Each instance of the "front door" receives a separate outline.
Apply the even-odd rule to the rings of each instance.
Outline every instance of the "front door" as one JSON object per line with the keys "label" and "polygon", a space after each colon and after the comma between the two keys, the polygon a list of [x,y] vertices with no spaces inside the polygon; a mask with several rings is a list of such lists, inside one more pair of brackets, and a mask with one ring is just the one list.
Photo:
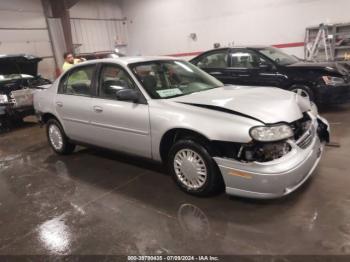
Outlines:
{"label": "front door", "polygon": [[137,88],[134,82],[125,70],[121,67],[115,64],[102,64],[98,86],[98,96],[92,99],[91,107],[92,113],[91,120],[91,124],[94,134],[93,143],[100,146],[149,158],[151,157],[151,143],[149,115],[149,109],[147,104],[141,103],[137,103],[126,101],[120,101],[117,99],[116,92],[122,89]]}
{"label": "front door", "polygon": [[256,86],[271,86],[278,87],[284,79],[284,76],[278,73],[276,66],[270,61],[264,58],[257,52],[253,50],[245,49],[232,49],[230,56],[230,66],[232,78],[237,80],[234,81],[238,84]]}

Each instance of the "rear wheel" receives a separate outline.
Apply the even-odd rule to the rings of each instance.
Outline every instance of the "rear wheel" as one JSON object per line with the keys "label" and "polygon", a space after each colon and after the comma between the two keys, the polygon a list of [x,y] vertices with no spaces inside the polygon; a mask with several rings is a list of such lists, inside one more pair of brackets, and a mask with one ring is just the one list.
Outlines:
{"label": "rear wheel", "polygon": [[69,154],[73,152],[75,148],[75,145],[69,142],[69,140],[65,134],[62,127],[58,121],[54,119],[49,119],[46,125],[46,127],[47,135],[49,144],[56,153],[64,155]]}
{"label": "rear wheel", "polygon": [[168,166],[175,181],[182,190],[193,195],[204,196],[212,195],[222,189],[223,184],[222,177],[215,162],[210,155],[205,147],[199,143],[192,140],[186,140],[180,140],[173,145],[170,151],[168,159]]}

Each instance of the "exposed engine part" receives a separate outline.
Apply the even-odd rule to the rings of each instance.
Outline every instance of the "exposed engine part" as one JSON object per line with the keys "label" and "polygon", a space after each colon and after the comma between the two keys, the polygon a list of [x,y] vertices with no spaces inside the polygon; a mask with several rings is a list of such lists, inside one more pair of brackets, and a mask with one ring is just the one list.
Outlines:
{"label": "exposed engine part", "polygon": [[274,160],[282,157],[291,151],[291,146],[286,142],[278,142],[274,143],[257,143],[247,147],[245,147],[243,152],[242,157],[245,161],[249,161],[266,162]]}
{"label": "exposed engine part", "polygon": [[286,154],[291,151],[291,146],[285,141],[266,143],[253,142],[248,144],[241,144],[226,142],[219,141],[215,141],[212,145],[215,150],[215,156],[224,157],[235,159],[239,161],[250,162],[254,161],[261,162],[266,162],[274,160],[280,158]]}
{"label": "exposed engine part", "polygon": [[[289,153],[292,148],[290,144],[286,140],[282,141],[265,143],[254,141],[248,144],[241,144],[218,141],[214,141],[212,146],[215,148],[217,156],[231,158],[239,161],[250,162],[254,161],[259,162],[266,162],[278,159]],[[305,112],[302,118],[290,124],[290,126],[294,133],[294,140],[299,143],[297,145],[302,148],[306,148],[311,143],[315,133],[312,128],[312,122],[311,118],[307,112]],[[329,136],[326,125],[320,120],[318,120],[318,128],[317,132],[319,137],[323,141],[329,142]]]}

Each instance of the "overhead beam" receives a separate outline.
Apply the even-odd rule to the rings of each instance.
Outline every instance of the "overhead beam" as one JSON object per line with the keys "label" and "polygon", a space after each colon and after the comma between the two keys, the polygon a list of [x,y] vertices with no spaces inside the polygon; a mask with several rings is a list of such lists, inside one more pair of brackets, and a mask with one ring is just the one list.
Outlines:
{"label": "overhead beam", "polygon": [[64,40],[66,44],[67,51],[72,52],[74,51],[72,36],[71,27],[70,21],[69,8],[75,5],[79,0],[42,0],[43,6],[45,13],[46,17],[51,18],[60,18],[62,26],[64,36]]}

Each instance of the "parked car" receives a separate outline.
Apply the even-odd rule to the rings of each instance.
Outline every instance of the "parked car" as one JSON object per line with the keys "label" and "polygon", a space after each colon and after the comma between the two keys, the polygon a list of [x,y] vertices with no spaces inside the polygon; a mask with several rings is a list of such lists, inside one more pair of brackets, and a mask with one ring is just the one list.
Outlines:
{"label": "parked car", "polygon": [[0,131],[8,128],[15,123],[21,122],[23,118],[29,115],[34,115],[33,100],[33,94],[36,90],[45,88],[45,85],[52,83],[48,80],[43,78],[37,72],[38,64],[41,60],[41,58],[29,55],[24,55],[0,55]]}
{"label": "parked car", "polygon": [[338,104],[350,101],[350,79],[349,70],[343,65],[334,62],[320,63],[303,61],[295,57],[287,54],[276,48],[275,47],[246,47],[226,48],[216,49],[203,53],[191,60],[192,63],[226,84],[257,86],[272,86],[295,92],[314,101],[319,105],[326,104]]}
{"label": "parked car", "polygon": [[34,102],[35,109],[40,121],[46,124],[48,141],[55,152],[59,154],[68,154],[73,152],[76,144],[91,145],[128,153],[166,163],[175,181],[184,191],[197,195],[209,195],[225,186],[227,194],[258,198],[274,198],[283,196],[295,190],[309,178],[320,160],[324,142],[329,140],[329,126],[326,120],[318,115],[316,107],[308,100],[294,93],[274,88],[244,88],[227,86],[188,62],[165,57],[153,58],[136,57],[89,61],[75,66],[64,74],[47,90],[35,93]]}

